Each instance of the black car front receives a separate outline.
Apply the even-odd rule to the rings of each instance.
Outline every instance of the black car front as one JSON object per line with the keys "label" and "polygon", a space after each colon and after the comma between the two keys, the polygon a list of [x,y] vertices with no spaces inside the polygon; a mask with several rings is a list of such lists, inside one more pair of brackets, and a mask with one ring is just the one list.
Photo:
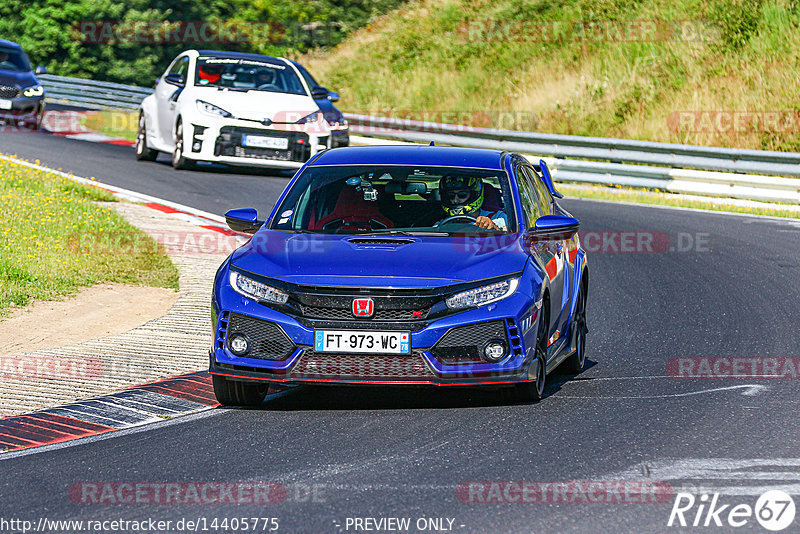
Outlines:
{"label": "black car front", "polygon": [[29,59],[22,49],[14,46],[0,44],[0,120],[4,123],[28,129],[37,129],[41,127],[45,107],[44,98],[44,90],[33,72]]}

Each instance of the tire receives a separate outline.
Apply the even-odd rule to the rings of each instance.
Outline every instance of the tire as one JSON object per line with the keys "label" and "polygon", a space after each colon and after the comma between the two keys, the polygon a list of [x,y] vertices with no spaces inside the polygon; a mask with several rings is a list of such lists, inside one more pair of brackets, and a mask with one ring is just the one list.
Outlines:
{"label": "tire", "polygon": [[139,117],[135,149],[136,159],[140,161],[152,161],[156,160],[158,153],[157,151],[147,147],[146,126],[145,118],[143,112],[141,112]]}
{"label": "tire", "polygon": [[232,381],[220,376],[212,375],[212,380],[215,396],[219,403],[225,406],[248,406],[252,407],[261,405],[267,393],[268,387],[268,383],[253,383],[236,381]]}
{"label": "tire", "polygon": [[536,354],[536,359],[530,364],[529,375],[534,374],[536,378],[527,382],[516,384],[510,389],[511,397],[514,402],[524,403],[537,402],[543,398],[546,385],[546,354],[548,338],[547,334],[548,317],[544,312],[544,308],[537,333]]}
{"label": "tire", "polygon": [[582,288],[579,294],[574,318],[575,332],[575,351],[562,363],[561,368],[562,372],[569,374],[579,374],[583,369],[585,362],[585,348],[586,334],[588,331],[586,319],[586,288]]}
{"label": "tire", "polygon": [[175,146],[172,157],[172,165],[175,169],[180,170],[190,169],[194,167],[194,161],[189,159],[184,156],[184,148],[183,129],[182,122],[179,120],[176,126],[175,133]]}

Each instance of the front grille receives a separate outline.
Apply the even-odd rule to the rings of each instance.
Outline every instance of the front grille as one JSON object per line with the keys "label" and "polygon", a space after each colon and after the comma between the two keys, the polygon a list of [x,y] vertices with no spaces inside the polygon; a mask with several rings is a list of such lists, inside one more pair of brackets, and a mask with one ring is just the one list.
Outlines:
{"label": "front grille", "polygon": [[504,320],[497,320],[452,328],[445,335],[430,351],[433,356],[443,363],[448,365],[474,363],[485,363],[482,357],[484,343],[492,339],[499,339],[505,342],[508,348],[506,324]]}
{"label": "front grille", "polygon": [[16,86],[0,85],[0,98],[10,99],[18,97],[20,93],[20,89]]}
{"label": "front grille", "polygon": [[312,349],[306,349],[290,372],[290,377],[302,378],[319,378],[323,379],[327,377],[359,379],[426,379],[435,377],[425,361],[421,351],[414,350],[410,355],[356,354],[336,354],[316,352]]}
{"label": "front grille", "polygon": [[238,314],[231,314],[228,324],[227,340],[234,334],[238,333],[246,335],[251,344],[251,351],[245,356],[249,358],[272,360],[286,360],[293,352],[296,347],[279,326],[274,323]]}
{"label": "front grille", "polygon": [[[413,324],[420,324],[420,328],[424,327],[423,322],[429,319],[431,308],[442,300],[442,296],[426,295],[427,289],[416,290],[397,289],[382,289],[365,293],[361,288],[315,288],[304,286],[298,286],[290,291],[291,304],[298,313],[298,319],[311,323],[317,321],[348,323],[348,327],[354,327],[354,323],[362,323],[364,327],[377,328],[381,322],[395,328],[400,325],[405,329],[415,330]],[[374,314],[367,318],[353,316],[352,310],[353,299],[371,297],[374,303]],[[323,327],[317,324],[309,325],[316,327]]]}
{"label": "front grille", "polygon": [[[288,132],[273,130],[256,129],[227,126],[221,129],[215,145],[215,155],[259,159],[267,159],[287,161],[305,162],[310,158],[309,136],[301,132]],[[288,150],[283,150],[242,146],[242,135],[253,135],[288,139]]]}
{"label": "front grille", "polygon": [[371,326],[367,321],[401,321],[420,320],[425,318],[428,312],[427,308],[409,309],[376,309],[372,317],[366,319],[353,316],[351,308],[335,307],[325,307],[301,306],[303,316],[307,318],[337,321],[354,321],[356,320],[365,321],[365,326]]}

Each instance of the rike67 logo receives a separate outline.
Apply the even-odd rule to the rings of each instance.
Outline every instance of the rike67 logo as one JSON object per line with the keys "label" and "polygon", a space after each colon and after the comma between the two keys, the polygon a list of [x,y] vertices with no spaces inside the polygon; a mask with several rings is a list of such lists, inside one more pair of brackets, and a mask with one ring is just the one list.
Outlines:
{"label": "rike67 logo", "polygon": [[698,498],[691,493],[677,492],[667,525],[679,527],[722,527],[726,529],[737,528],[753,524],[753,518],[762,527],[770,531],[782,531],[792,524],[796,513],[794,499],[782,490],[771,490],[760,495],[753,506],[745,502],[727,503],[721,502],[719,492],[712,495],[704,493]]}

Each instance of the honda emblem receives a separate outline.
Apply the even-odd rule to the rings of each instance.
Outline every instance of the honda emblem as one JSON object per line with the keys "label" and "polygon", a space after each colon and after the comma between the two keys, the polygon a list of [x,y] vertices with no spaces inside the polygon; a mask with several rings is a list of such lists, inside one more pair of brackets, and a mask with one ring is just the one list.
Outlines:
{"label": "honda emblem", "polygon": [[359,298],[353,300],[352,307],[352,312],[354,316],[359,317],[371,317],[374,312],[374,304],[373,299],[369,298]]}

